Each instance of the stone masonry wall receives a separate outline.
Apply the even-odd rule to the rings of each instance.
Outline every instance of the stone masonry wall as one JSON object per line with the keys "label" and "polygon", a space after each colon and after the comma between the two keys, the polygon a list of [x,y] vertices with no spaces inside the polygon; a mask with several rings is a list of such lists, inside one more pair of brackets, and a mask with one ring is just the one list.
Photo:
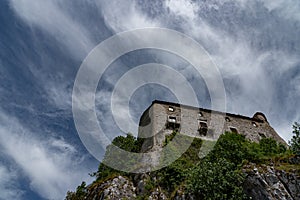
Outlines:
{"label": "stone masonry wall", "polygon": [[[145,139],[145,143],[143,146],[142,151],[146,151],[154,147],[162,146],[166,135],[171,134],[175,128],[177,130],[182,134],[190,136],[197,137],[207,140],[218,140],[219,135],[227,131],[234,132],[244,135],[251,141],[258,142],[264,137],[273,138],[278,141],[285,144],[285,142],[275,131],[269,124],[263,113],[256,113],[252,118],[244,116],[208,110],[194,107],[159,101],[154,101],[150,107],[143,114],[140,121],[139,136],[149,136]],[[202,128],[206,129],[208,131],[198,131]],[[149,123],[145,127],[145,120]]]}

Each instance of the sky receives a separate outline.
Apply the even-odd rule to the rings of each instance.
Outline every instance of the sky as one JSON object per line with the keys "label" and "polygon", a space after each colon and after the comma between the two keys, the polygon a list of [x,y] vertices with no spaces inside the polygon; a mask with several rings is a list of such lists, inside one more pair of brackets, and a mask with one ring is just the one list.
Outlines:
{"label": "sky", "polygon": [[[73,190],[84,181],[90,183],[93,179],[88,174],[97,170],[99,161],[91,155],[81,141],[74,124],[72,112],[72,91],[76,75],[83,61],[95,47],[103,41],[118,33],[138,28],[155,27],[172,29],[187,35],[199,43],[208,53],[220,72],[225,87],[227,112],[251,116],[258,111],[265,113],[271,126],[287,141],[291,138],[292,124],[296,121],[300,121],[300,36],[300,2],[296,0],[196,0],[124,0],[120,1],[88,0],[46,0],[42,1],[30,0],[2,0],[0,4],[0,165],[0,199],[63,199],[68,190]],[[110,139],[126,133],[116,125],[111,104],[112,92],[117,81],[128,71],[139,65],[150,63],[159,63],[170,66],[184,76],[196,93],[200,106],[206,108],[210,108],[211,102],[208,89],[202,77],[196,76],[195,69],[185,60],[169,52],[156,49],[142,49],[127,53],[114,61],[107,69],[98,84],[95,101],[97,117],[102,124],[106,136]],[[129,110],[132,120],[137,123],[142,112],[156,99],[167,101],[178,101],[177,97],[167,88],[155,83],[140,86],[132,95],[129,102]],[[127,109],[120,108],[118,115],[125,123],[128,119]],[[99,146],[99,152],[104,153],[106,148]]]}

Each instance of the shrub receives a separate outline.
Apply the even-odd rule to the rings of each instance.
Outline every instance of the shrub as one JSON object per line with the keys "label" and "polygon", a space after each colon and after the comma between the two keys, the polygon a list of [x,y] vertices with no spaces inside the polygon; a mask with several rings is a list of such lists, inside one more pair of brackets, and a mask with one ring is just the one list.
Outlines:
{"label": "shrub", "polygon": [[246,141],[245,136],[236,133],[226,132],[226,133],[221,135],[218,140],[214,148],[208,155],[209,159],[212,161],[217,158],[223,158],[237,165],[238,164],[242,162],[242,160],[247,158],[248,156],[248,151],[247,146],[248,142]]}
{"label": "shrub", "polygon": [[295,134],[291,137],[293,138],[289,141],[290,148],[294,154],[300,155],[300,124],[296,122],[295,122],[293,126],[293,134]]}
{"label": "shrub", "polygon": [[261,140],[259,144],[261,150],[263,154],[267,156],[271,156],[276,154],[279,153],[279,146],[278,146],[276,141],[274,139],[270,138],[265,138],[261,139]]}
{"label": "shrub", "polygon": [[196,195],[197,195],[198,199],[214,200],[217,199],[235,199],[233,200],[247,199],[247,198],[243,191],[242,185],[244,178],[239,172],[235,170],[235,164],[228,161],[222,158],[218,158],[214,162],[210,162],[208,159],[205,159],[201,162],[190,172],[189,179],[187,185],[188,190]]}

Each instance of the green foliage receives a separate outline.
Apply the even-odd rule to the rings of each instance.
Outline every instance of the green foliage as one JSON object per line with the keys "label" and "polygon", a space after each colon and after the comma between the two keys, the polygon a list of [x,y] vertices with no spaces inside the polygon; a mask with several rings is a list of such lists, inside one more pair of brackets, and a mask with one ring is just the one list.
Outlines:
{"label": "green foliage", "polygon": [[245,138],[245,136],[235,133],[231,133],[227,132],[226,133],[221,135],[218,140],[212,152],[208,155],[212,161],[216,158],[224,158],[231,162],[235,164],[237,164],[241,163],[243,159],[247,158],[247,143],[248,143]]}
{"label": "green foliage", "polygon": [[250,142],[247,141],[244,136],[239,134],[226,132],[226,133],[220,136],[212,151],[193,168],[189,173],[189,177],[187,180],[187,186],[189,190],[197,195],[201,199],[247,199],[243,191],[242,185],[244,178],[238,170],[238,166],[242,164],[243,160],[247,159],[249,157],[250,153],[249,154],[250,149],[255,149],[249,146]]}
{"label": "green foliage", "polygon": [[121,136],[119,136],[115,138],[112,142],[112,144],[126,151],[132,152],[136,152],[136,153],[140,152],[142,144],[143,144],[143,139],[141,138],[136,138],[131,134],[130,133],[125,136],[127,137]]}
{"label": "green foliage", "polygon": [[188,183],[187,185],[189,190],[197,195],[201,199],[247,199],[243,191],[242,185],[244,178],[239,170],[239,169],[245,161],[258,161],[262,162],[264,160],[285,152],[287,148],[282,144],[278,144],[275,140],[268,138],[261,140],[259,144],[248,141],[243,135],[228,132],[222,135],[221,135],[214,148],[204,159],[189,172],[189,177],[186,179]]}
{"label": "green foliage", "polygon": [[[132,135],[127,133],[126,137],[122,136],[119,136],[115,138],[112,142],[112,144],[126,151],[133,152],[140,152],[144,140],[140,138],[136,138]],[[106,164],[100,163],[98,169],[99,170],[95,173],[91,175],[96,176],[98,181],[102,180],[112,175],[118,174],[127,176],[128,174],[129,173],[121,172],[119,171],[105,165]],[[112,146],[111,145],[107,147],[106,153],[103,160],[107,159],[111,159],[118,160],[126,162],[125,164],[131,165],[130,164],[131,160],[125,160],[121,158],[119,159],[115,157],[114,152],[110,150]]]}
{"label": "green foliage", "polygon": [[[202,144],[202,140],[197,138],[194,138],[190,146],[187,151],[180,156],[177,160],[168,166],[154,173],[158,177],[160,177],[157,182],[161,187],[167,191],[171,192],[178,186],[183,182],[184,182],[187,174],[187,170],[192,167],[197,163],[201,160],[200,159],[198,155]],[[181,140],[189,140],[193,139],[188,136],[180,135],[180,134],[176,136]],[[166,153],[169,155],[170,152]],[[173,150],[176,151],[176,149]]]}
{"label": "green foliage", "polygon": [[[258,143],[250,142],[243,135],[228,132],[220,136],[217,142],[202,141],[201,139],[188,137],[175,132],[166,137],[164,143],[164,150],[166,150],[160,157],[160,162],[164,162],[175,158],[171,156],[179,157],[176,161],[166,167],[148,174],[149,176],[145,183],[146,192],[141,198],[146,197],[154,188],[159,187],[170,194],[179,187],[186,188],[190,192],[195,194],[200,199],[247,199],[243,191],[242,185],[244,178],[240,170],[244,162],[264,162],[277,156],[285,157],[287,153],[285,145],[277,143],[275,140],[267,138],[263,139]],[[118,136],[113,140],[112,144],[130,152],[140,152],[143,140],[137,139],[129,133],[126,137]],[[121,175],[134,179],[135,174],[126,173],[115,170],[101,163],[100,163],[98,171],[94,174],[97,178],[96,182],[101,182],[112,176]],[[82,185],[78,187],[76,192],[68,192],[67,200],[80,200],[86,190],[86,186]],[[113,157],[115,156],[110,150],[111,146],[108,146],[104,159],[110,159],[111,157],[115,160],[120,160],[120,162],[125,159]],[[190,146],[182,155],[178,154],[182,151],[181,146],[186,142],[192,142]],[[299,123],[294,129],[295,137],[299,138]],[[294,139],[293,144],[299,144],[299,139],[298,141]],[[201,152],[205,148],[209,154]],[[130,163],[130,160],[123,161]],[[213,147],[212,151],[208,151]]]}
{"label": "green foliage", "polygon": [[187,187],[190,191],[194,193],[200,199],[212,200],[219,199],[229,199],[236,200],[247,199],[247,198],[243,191],[242,185],[243,181],[243,177],[236,169],[235,164],[232,163],[223,158],[217,158],[214,162],[210,162],[208,159],[205,159],[201,162],[190,172]]}
{"label": "green foliage", "polygon": [[269,156],[275,155],[275,154],[279,153],[280,150],[278,145],[276,141],[274,139],[270,138],[262,138],[259,144],[260,146],[260,148],[263,154]]}
{"label": "green foliage", "polygon": [[65,199],[66,200],[80,200],[76,195],[76,193],[71,191],[68,191],[66,196]]}
{"label": "green foliage", "polygon": [[296,122],[295,122],[293,126],[293,134],[295,134],[291,137],[293,138],[289,141],[290,148],[294,154],[300,155],[300,124]]}
{"label": "green foliage", "polygon": [[167,145],[170,141],[172,141],[175,136],[176,136],[177,132],[175,131],[173,131],[170,135],[166,135],[165,138],[165,140],[163,146]]}
{"label": "green foliage", "polygon": [[79,186],[77,188],[76,192],[77,196],[84,197],[85,196],[87,191],[86,190],[86,183],[85,182],[81,182],[83,183]]}
{"label": "green foliage", "polygon": [[278,144],[274,139],[270,138],[265,138],[261,139],[259,143],[251,142],[246,140],[245,136],[235,133],[228,132],[222,135],[221,135],[214,148],[212,152],[208,156],[212,162],[216,158],[224,158],[230,162],[234,163],[236,165],[242,164],[243,160],[247,160],[253,162],[262,162],[265,160],[286,152],[286,147],[282,144]]}
{"label": "green foliage", "polygon": [[67,195],[65,199],[68,200],[81,200],[85,199],[86,193],[87,195],[86,183],[84,182],[83,181],[81,185],[77,187],[76,192],[67,192]]}

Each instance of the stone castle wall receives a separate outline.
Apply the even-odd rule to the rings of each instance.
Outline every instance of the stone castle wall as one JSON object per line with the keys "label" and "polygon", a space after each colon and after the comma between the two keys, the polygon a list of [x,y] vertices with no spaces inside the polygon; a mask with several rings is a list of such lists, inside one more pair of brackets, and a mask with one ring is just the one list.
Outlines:
{"label": "stone castle wall", "polygon": [[156,147],[160,147],[164,144],[165,136],[171,134],[174,130],[178,130],[181,134],[201,138],[207,140],[218,140],[219,135],[227,131],[232,132],[236,132],[243,135],[251,141],[258,142],[263,138],[273,138],[276,140],[285,144],[285,142],[275,131],[269,124],[263,113],[256,113],[252,118],[244,116],[220,112],[172,103],[160,101],[154,101],[150,107],[145,111],[140,120],[139,137],[145,138],[145,142],[142,149],[144,152]]}

